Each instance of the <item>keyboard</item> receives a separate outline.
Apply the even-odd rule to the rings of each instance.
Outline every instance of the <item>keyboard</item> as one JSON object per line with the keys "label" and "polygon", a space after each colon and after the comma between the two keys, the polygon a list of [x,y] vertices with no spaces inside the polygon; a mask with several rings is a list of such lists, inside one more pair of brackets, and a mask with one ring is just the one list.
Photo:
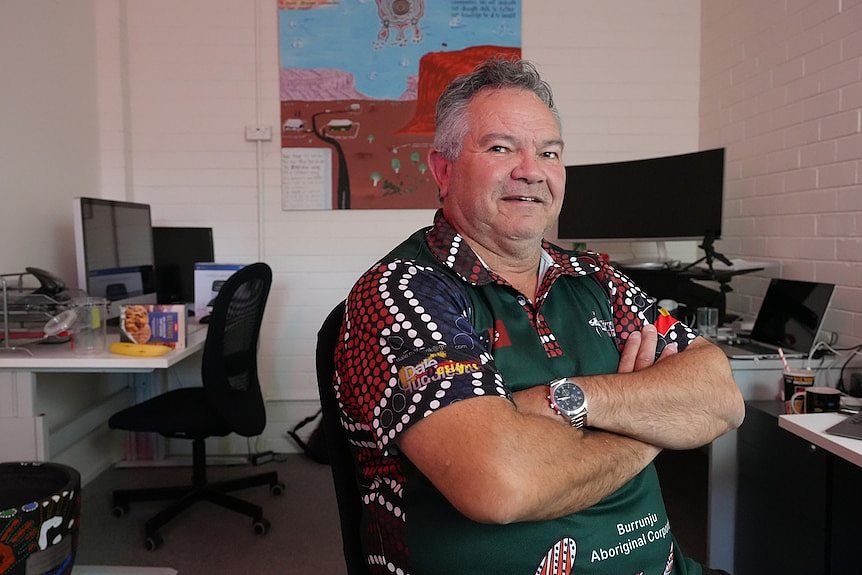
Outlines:
{"label": "keyboard", "polygon": [[[735,359],[772,358],[778,359],[780,357],[777,348],[771,347],[748,340],[745,340],[738,343],[731,344],[722,342],[717,345],[724,351],[727,357]],[[785,358],[800,358],[805,356],[802,353],[784,350]]]}
{"label": "keyboard", "polygon": [[735,345],[747,350],[757,354],[765,355],[769,355],[778,354],[777,349],[756,342],[750,341]]}

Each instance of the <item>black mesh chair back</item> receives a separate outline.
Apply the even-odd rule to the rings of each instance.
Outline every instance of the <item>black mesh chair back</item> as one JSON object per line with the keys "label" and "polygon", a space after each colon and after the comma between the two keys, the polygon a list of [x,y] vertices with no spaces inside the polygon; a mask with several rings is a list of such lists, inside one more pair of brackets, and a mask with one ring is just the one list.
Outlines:
{"label": "black mesh chair back", "polygon": [[222,286],[214,302],[203,354],[202,371],[202,380],[210,401],[218,413],[235,433],[248,437],[258,435],[263,431],[266,421],[264,403],[259,385],[257,359],[258,340],[266,303],[272,282],[272,272],[267,264],[260,262],[245,266],[230,276]]}
{"label": "black mesh chair back", "polygon": [[266,425],[265,407],[258,380],[257,351],[260,328],[272,280],[272,271],[266,263],[254,263],[240,269],[226,280],[214,301],[202,359],[202,386],[183,387],[168,391],[115,413],[108,421],[110,428],[141,432],[154,432],[166,437],[192,440],[192,475],[190,484],[172,486],[114,490],[113,495],[113,511],[116,516],[126,515],[130,502],[164,500],[172,500],[171,504],[146,521],[144,529],[145,547],[151,551],[163,543],[160,529],[195,502],[206,501],[250,517],[255,534],[266,534],[271,527],[260,506],[229,494],[234,491],[267,485],[275,496],[284,493],[284,485],[272,471],[212,482],[207,478],[206,438],[234,433],[247,437],[259,435]]}
{"label": "black mesh chair back", "polygon": [[330,313],[319,330],[316,357],[317,375],[324,428],[340,517],[343,548],[348,575],[367,575],[369,572],[362,546],[362,507],[355,464],[344,429],[341,424],[340,410],[333,385],[334,367],[334,354],[343,321],[345,302],[341,301]]}

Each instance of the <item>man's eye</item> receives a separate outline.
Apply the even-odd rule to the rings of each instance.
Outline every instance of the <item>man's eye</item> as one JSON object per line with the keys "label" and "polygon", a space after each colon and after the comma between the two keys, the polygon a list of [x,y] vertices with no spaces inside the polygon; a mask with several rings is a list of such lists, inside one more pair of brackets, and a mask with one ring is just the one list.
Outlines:
{"label": "man's eye", "polygon": [[489,151],[500,153],[507,151],[507,147],[500,145],[494,145],[489,148]]}
{"label": "man's eye", "polygon": [[559,154],[557,152],[553,151],[546,151],[548,152],[543,152],[542,155],[543,157],[551,159],[555,159],[559,158]]}

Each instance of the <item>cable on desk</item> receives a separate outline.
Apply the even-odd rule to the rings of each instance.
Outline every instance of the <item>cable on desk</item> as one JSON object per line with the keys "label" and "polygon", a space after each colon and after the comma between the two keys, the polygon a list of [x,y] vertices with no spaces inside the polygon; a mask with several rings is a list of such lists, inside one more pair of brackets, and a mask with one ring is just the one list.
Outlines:
{"label": "cable on desk", "polygon": [[846,388],[845,389],[843,378],[845,369],[854,357],[862,352],[862,344],[856,346],[847,348],[837,348],[833,351],[850,351],[847,358],[844,362],[839,373],[839,378],[836,387],[841,392],[850,394]]}

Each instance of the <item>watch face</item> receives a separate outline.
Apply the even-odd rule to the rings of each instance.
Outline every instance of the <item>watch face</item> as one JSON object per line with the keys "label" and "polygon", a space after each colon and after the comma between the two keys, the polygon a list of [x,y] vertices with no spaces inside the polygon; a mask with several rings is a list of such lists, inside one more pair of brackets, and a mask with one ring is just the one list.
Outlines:
{"label": "watch face", "polygon": [[564,413],[568,414],[572,414],[582,407],[585,401],[585,397],[583,391],[577,384],[570,382],[563,382],[554,389],[554,400],[559,409]]}

